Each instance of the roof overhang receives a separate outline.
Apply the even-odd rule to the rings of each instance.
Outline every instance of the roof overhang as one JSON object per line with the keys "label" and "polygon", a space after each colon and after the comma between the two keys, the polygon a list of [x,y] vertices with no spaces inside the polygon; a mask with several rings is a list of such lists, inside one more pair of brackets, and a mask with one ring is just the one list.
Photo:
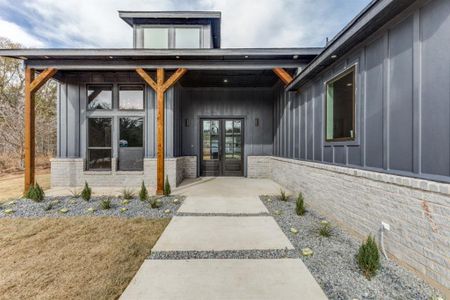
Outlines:
{"label": "roof overhang", "polygon": [[44,68],[53,67],[59,70],[122,70],[140,68],[146,68],[150,69],[159,68],[173,69],[183,67],[190,69],[267,69],[276,67],[295,68],[306,65],[321,52],[323,48],[252,48],[236,49],[166,49],[162,50],[138,49],[10,49],[0,49],[0,56],[16,58],[24,60],[26,65],[39,70]]}
{"label": "roof overhang", "polygon": [[179,24],[184,25],[190,24],[191,25],[211,25],[211,31],[214,48],[220,48],[221,40],[221,12],[217,11],[119,11],[119,17],[131,26],[140,25],[156,24],[159,25],[164,24],[171,25],[175,25]]}
{"label": "roof overhang", "polygon": [[[287,86],[287,90],[296,90],[313,78],[329,66],[336,62],[336,60],[346,54],[350,50],[365,40],[370,35],[374,33],[384,25],[414,2],[410,0],[374,0],[362,11],[342,30],[332,39],[318,56],[294,78],[293,82]],[[428,0],[420,0],[415,2],[425,2]]]}

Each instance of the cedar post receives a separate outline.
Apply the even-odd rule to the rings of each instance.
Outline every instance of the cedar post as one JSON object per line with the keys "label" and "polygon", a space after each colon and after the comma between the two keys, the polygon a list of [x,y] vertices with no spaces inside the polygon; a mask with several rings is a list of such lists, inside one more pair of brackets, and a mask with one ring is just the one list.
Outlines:
{"label": "cedar post", "polygon": [[24,182],[24,192],[26,193],[31,185],[35,183],[35,92],[41,87],[58,71],[53,68],[49,68],[41,72],[35,79],[35,70],[29,67],[26,67],[25,72],[25,91],[24,126],[24,163],[25,167]]}
{"label": "cedar post", "polygon": [[164,68],[158,68],[157,70],[156,83],[144,69],[140,68],[135,70],[143,80],[154,90],[156,94],[157,116],[157,184],[156,193],[159,195],[163,194],[164,186],[164,173],[165,171],[164,167],[165,145],[164,141],[165,123],[165,102],[164,93],[172,86],[186,73],[187,69],[183,68],[178,69],[171,75],[167,81],[164,81]]}

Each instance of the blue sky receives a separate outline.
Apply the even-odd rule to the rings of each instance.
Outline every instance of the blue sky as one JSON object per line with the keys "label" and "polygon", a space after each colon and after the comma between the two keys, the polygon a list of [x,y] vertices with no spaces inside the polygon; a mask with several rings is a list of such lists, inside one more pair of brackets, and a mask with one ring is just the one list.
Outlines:
{"label": "blue sky", "polygon": [[132,29],[118,17],[117,10],[217,10],[222,12],[222,47],[300,47],[323,46],[327,37],[331,38],[338,32],[370,2],[370,0],[191,0],[41,0],[25,1],[9,0],[0,0],[0,35],[30,47],[71,48],[115,48],[132,47]]}

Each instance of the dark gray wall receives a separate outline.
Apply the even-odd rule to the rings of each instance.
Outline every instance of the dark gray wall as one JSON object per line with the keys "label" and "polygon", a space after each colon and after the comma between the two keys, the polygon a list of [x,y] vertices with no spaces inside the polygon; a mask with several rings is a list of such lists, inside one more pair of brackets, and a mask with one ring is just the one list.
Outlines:
{"label": "dark gray wall", "polygon": [[[199,133],[200,117],[240,117],[244,118],[244,144],[244,165],[246,165],[247,155],[272,155],[273,151],[273,92],[272,88],[233,88],[181,88],[179,91],[181,112],[179,128],[180,130],[180,151],[181,155],[199,155],[199,146],[200,138]],[[191,122],[189,127],[184,126],[187,118]],[[259,118],[259,127],[255,126],[255,118]],[[246,175],[246,167],[244,169]]]}
{"label": "dark gray wall", "polygon": [[[278,95],[274,104],[274,153],[279,156],[359,167],[380,171],[450,182],[450,0],[434,0],[421,7],[414,7],[395,18],[392,22],[376,33],[320,74],[315,79],[301,87],[299,92],[286,93],[282,88],[278,88]],[[352,65],[356,65],[356,140],[352,142],[342,142],[328,143],[324,141],[324,83]]]}

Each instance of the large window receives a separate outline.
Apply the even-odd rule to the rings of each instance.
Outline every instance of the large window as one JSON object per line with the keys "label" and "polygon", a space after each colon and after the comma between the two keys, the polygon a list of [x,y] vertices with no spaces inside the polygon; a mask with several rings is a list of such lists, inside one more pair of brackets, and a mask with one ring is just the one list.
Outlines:
{"label": "large window", "polygon": [[160,28],[154,27],[156,28],[144,28],[143,31],[144,38],[144,42],[143,44],[144,48],[158,48],[162,49],[169,48],[169,28]]}
{"label": "large window", "polygon": [[108,85],[89,85],[87,89],[87,96],[88,110],[95,110],[100,109],[107,110],[112,109],[112,86]]}
{"label": "large window", "polygon": [[355,68],[353,67],[347,71],[333,79],[326,84],[326,141],[338,141],[353,140],[355,137]]}
{"label": "large window", "polygon": [[121,85],[119,88],[119,110],[144,110],[144,90],[143,86]]}
{"label": "large window", "polygon": [[93,170],[111,170],[111,132],[112,118],[88,118],[88,169]]}
{"label": "large window", "polygon": [[175,28],[175,48],[200,48],[200,28]]}

